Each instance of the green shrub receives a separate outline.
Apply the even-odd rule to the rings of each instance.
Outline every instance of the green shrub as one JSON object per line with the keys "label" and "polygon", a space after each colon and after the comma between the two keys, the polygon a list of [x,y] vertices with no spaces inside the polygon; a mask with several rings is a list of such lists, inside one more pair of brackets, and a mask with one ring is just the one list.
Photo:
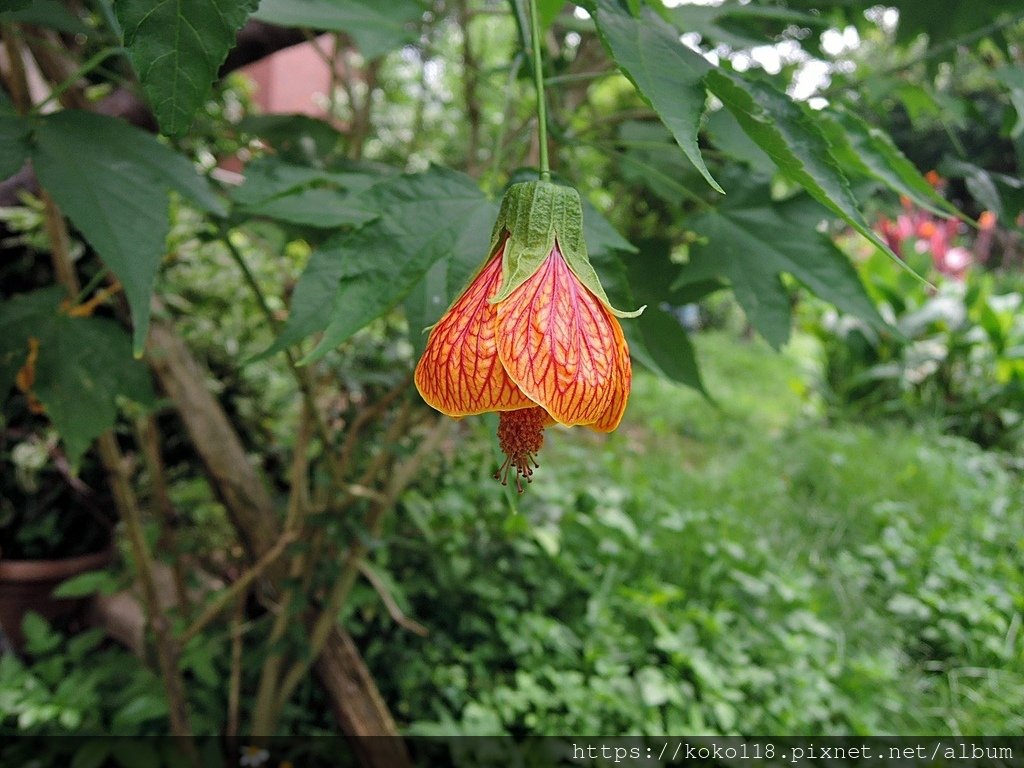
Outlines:
{"label": "green shrub", "polygon": [[[698,338],[699,352],[723,402],[718,409],[692,394],[640,374],[625,424],[605,442],[583,431],[551,430],[536,481],[514,510],[492,487],[485,426],[446,464],[438,486],[406,495],[404,510],[375,562],[383,571],[390,568],[402,608],[431,629],[428,639],[396,629],[367,588],[354,608],[359,637],[389,700],[413,733],[614,734],[717,733],[840,733],[1015,732],[1024,726],[1024,656],[1012,638],[1024,606],[1020,538],[1024,501],[1016,470],[967,441],[898,427],[826,426],[803,415],[797,362],[716,333]],[[757,387],[736,374],[758,369]]]}
{"label": "green shrub", "polygon": [[[1018,281],[977,270],[968,270],[964,281],[934,274],[935,289],[913,278],[878,252],[861,265],[862,274],[891,330],[880,330],[857,319],[819,306],[805,314],[807,328],[821,341],[824,359],[823,394],[835,413],[855,417],[896,417],[912,423],[923,419],[936,422],[946,432],[966,437],[985,447],[1016,448],[1024,435],[1024,295]],[[911,264],[927,275],[924,261],[911,259]]]}

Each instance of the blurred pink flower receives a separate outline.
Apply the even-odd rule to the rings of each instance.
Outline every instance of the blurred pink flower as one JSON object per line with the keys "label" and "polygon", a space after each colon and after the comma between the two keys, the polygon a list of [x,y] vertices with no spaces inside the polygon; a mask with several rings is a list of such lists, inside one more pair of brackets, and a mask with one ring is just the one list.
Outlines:
{"label": "blurred pink flower", "polygon": [[933,252],[933,263],[938,271],[956,280],[963,280],[974,259],[973,254],[966,248],[959,245],[948,249],[940,257]]}

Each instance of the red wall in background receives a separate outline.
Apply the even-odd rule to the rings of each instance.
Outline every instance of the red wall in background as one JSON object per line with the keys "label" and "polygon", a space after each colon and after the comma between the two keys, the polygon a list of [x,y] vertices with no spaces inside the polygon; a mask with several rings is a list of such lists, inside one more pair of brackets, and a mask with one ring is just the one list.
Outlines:
{"label": "red wall in background", "polygon": [[[255,82],[256,88],[255,100],[263,113],[300,113],[323,118],[326,112],[321,105],[325,103],[330,82],[329,67],[310,43],[303,43],[277,52],[241,70]],[[319,41],[322,50],[330,51],[333,42],[328,35]]]}

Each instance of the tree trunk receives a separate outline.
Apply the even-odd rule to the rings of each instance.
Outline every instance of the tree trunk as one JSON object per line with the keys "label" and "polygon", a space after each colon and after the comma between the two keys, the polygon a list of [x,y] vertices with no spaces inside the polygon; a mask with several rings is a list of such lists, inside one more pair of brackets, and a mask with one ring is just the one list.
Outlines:
{"label": "tree trunk", "polygon": [[173,402],[202,461],[214,490],[224,505],[251,558],[255,560],[272,547],[279,533],[272,502],[262,478],[250,462],[242,444],[221,406],[207,388],[205,373],[184,342],[167,323],[154,321],[150,332],[148,360],[164,391]]}
{"label": "tree trunk", "polygon": [[364,737],[395,736],[398,732],[390,712],[350,635],[338,627],[329,635],[329,639],[314,668],[331,699],[335,717],[346,734],[352,738],[351,745],[364,766],[397,767],[411,766],[411,760],[403,740],[399,738],[375,739]]}

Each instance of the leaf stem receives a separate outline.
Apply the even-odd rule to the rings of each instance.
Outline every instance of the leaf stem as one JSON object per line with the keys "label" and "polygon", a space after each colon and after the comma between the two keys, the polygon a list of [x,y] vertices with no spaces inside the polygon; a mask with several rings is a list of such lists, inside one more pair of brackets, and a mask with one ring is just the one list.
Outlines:
{"label": "leaf stem", "polygon": [[548,153],[547,120],[546,110],[545,85],[541,52],[541,40],[539,18],[536,0],[528,0],[530,17],[533,63],[537,105],[540,176],[542,181],[549,181],[551,176]]}
{"label": "leaf stem", "polygon": [[99,286],[107,277],[110,273],[109,268],[103,266],[77,294],[71,302],[71,307],[75,307],[81,305]]}
{"label": "leaf stem", "polygon": [[127,53],[126,49],[121,46],[116,46],[102,49],[81,65],[78,69],[62,82],[56,85],[47,97],[35,105],[30,111],[31,116],[41,114],[44,107],[51,102],[60,98],[63,94],[82,80],[84,76],[96,68],[110,57]]}

